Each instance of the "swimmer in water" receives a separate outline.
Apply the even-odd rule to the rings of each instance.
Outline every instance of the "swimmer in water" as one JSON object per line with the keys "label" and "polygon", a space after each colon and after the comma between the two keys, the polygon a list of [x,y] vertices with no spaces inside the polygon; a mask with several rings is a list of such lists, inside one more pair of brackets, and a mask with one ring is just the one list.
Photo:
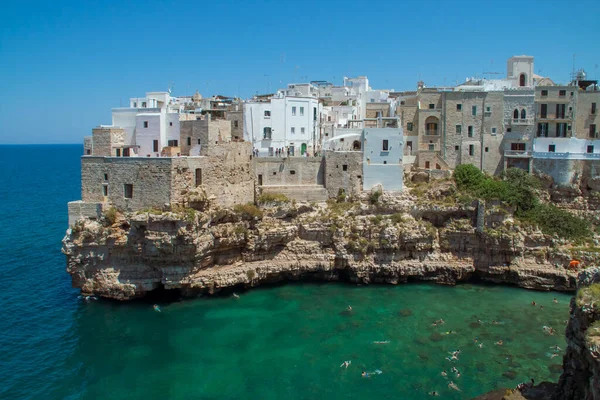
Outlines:
{"label": "swimmer in water", "polygon": [[554,303],[558,303],[558,301],[555,297],[553,300]]}
{"label": "swimmer in water", "polygon": [[503,342],[504,341],[500,340],[494,344],[502,346],[503,344]]}
{"label": "swimmer in water", "polygon": [[162,312],[161,311],[160,307],[156,304],[154,304],[153,307],[154,310],[158,312]]}
{"label": "swimmer in water", "polygon": [[441,374],[443,377],[447,377],[447,373],[446,370],[445,370],[441,372]]}
{"label": "swimmer in water", "polygon": [[452,389],[457,391],[461,391],[456,384],[455,384],[451,381],[448,385],[448,387]]}
{"label": "swimmer in water", "polygon": [[352,307],[349,305],[348,304],[347,311],[352,311]]}
{"label": "swimmer in water", "polygon": [[339,366],[342,367],[349,368],[347,367],[351,365],[351,361],[345,361]]}
{"label": "swimmer in water", "polygon": [[557,345],[550,348],[554,348],[556,352],[557,351],[563,350]]}
{"label": "swimmer in water", "polygon": [[458,373],[458,371],[456,367],[452,367],[451,370],[453,373]]}
{"label": "swimmer in water", "polygon": [[367,372],[366,371],[362,371],[361,376],[363,377],[367,377],[369,376]]}
{"label": "swimmer in water", "polygon": [[428,395],[433,396],[439,396],[439,394],[435,391],[433,391],[428,393],[430,394]]}
{"label": "swimmer in water", "polygon": [[543,309],[543,307],[544,306],[540,305],[540,309]]}
{"label": "swimmer in water", "polygon": [[559,356],[559,354],[555,353],[553,353],[550,357],[551,359],[555,357]]}
{"label": "swimmer in water", "polygon": [[239,295],[234,292],[233,295],[234,298],[238,299],[241,297]]}
{"label": "swimmer in water", "polygon": [[483,346],[483,343],[481,343],[477,346],[480,348],[484,347]]}
{"label": "swimmer in water", "polygon": [[531,303],[532,306],[535,306],[536,304],[535,300],[534,302],[533,300]]}

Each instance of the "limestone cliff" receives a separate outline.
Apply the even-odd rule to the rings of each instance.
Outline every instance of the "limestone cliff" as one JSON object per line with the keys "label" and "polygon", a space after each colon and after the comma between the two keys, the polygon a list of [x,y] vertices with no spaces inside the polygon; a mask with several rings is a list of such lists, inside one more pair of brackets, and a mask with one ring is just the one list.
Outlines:
{"label": "limestone cliff", "polygon": [[553,398],[557,400],[591,400],[600,398],[600,303],[600,281],[600,269],[594,268],[582,272],[578,278],[578,289],[577,296],[572,299],[570,306],[570,318],[566,330],[567,347],[563,362],[563,371]]}
{"label": "limestone cliff", "polygon": [[[280,198],[259,207],[248,205],[230,209],[212,208],[203,203],[202,212],[189,208],[176,211],[147,210],[143,212],[124,214],[113,212],[99,221],[81,220],[69,229],[63,241],[63,246],[74,287],[81,288],[82,293],[122,300],[140,297],[157,288],[176,289],[184,296],[214,293],[227,288],[256,286],[262,283],[297,279],[340,280],[356,283],[399,283],[415,279],[451,284],[475,277],[494,282],[506,282],[533,289],[574,291],[575,275],[565,270],[575,249],[562,239],[545,235],[529,226],[521,225],[512,218],[510,211],[493,205],[484,210],[474,204],[442,206],[418,204],[410,194],[386,195],[372,199],[366,193],[360,201],[322,204],[295,204]],[[578,259],[587,264],[597,262],[597,254],[578,251]]]}

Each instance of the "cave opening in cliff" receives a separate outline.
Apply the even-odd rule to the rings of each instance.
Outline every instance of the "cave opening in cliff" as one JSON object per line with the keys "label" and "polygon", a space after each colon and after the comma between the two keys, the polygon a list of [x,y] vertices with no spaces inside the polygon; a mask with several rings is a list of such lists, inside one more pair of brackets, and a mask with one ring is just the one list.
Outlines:
{"label": "cave opening in cliff", "polygon": [[171,302],[180,301],[182,297],[181,290],[176,288],[172,289],[166,289],[164,284],[160,283],[155,289],[151,291],[146,294],[145,299],[152,302]]}

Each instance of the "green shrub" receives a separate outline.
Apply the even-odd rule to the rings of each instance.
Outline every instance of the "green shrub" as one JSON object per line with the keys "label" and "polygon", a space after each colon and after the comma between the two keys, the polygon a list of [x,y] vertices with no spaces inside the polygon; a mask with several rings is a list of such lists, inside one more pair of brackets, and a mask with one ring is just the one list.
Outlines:
{"label": "green shrub", "polygon": [[586,287],[580,288],[577,292],[576,298],[576,302],[578,306],[589,305],[600,302],[600,283],[595,283]]}
{"label": "green shrub", "polygon": [[370,203],[373,204],[377,204],[379,200],[382,195],[382,192],[378,190],[371,192],[369,199]]}
{"label": "green shrub", "polygon": [[331,199],[327,201],[329,211],[332,217],[333,216],[339,216],[347,211],[351,210],[353,208],[359,204],[352,202],[338,202],[334,200]]}
{"label": "green shrub", "polygon": [[378,225],[382,222],[383,218],[381,215],[375,215],[370,218],[370,222],[374,225]]}
{"label": "green shrub", "polygon": [[476,167],[470,164],[463,164],[456,167],[454,171],[453,177],[458,189],[476,189],[485,178],[484,174]]}
{"label": "green shrub", "polygon": [[336,200],[338,203],[345,202],[346,198],[345,190],[342,188],[340,188],[337,195]]}
{"label": "green shrub", "polygon": [[538,204],[536,207],[521,215],[522,218],[539,227],[545,234],[556,234],[567,239],[583,239],[592,235],[589,222],[572,214],[567,211],[558,208],[552,205]]}
{"label": "green shrub", "polygon": [[108,225],[112,225],[116,222],[118,210],[114,207],[110,207],[110,208],[106,210],[104,216],[105,214],[106,221],[110,224]]}
{"label": "green shrub", "polygon": [[288,203],[291,201],[288,197],[283,194],[279,193],[272,193],[264,192],[259,196],[258,201],[260,204],[275,203]]}
{"label": "green shrub", "polygon": [[402,213],[395,213],[390,216],[390,220],[395,224],[399,224],[405,222],[405,219]]}
{"label": "green shrub", "polygon": [[253,203],[249,203],[244,205],[235,205],[232,209],[244,219],[256,219],[254,218],[261,219],[263,216],[263,212],[257,207]]}
{"label": "green shrub", "polygon": [[597,338],[600,337],[600,321],[595,321],[588,327],[585,333],[585,336],[586,342],[590,343],[593,339],[593,338]]}

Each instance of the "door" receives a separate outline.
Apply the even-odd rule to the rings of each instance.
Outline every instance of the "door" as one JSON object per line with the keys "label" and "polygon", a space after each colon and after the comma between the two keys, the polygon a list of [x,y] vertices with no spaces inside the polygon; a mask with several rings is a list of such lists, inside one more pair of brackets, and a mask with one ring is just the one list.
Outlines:
{"label": "door", "polygon": [[306,143],[302,143],[301,146],[301,155],[304,155],[306,153],[307,147]]}

